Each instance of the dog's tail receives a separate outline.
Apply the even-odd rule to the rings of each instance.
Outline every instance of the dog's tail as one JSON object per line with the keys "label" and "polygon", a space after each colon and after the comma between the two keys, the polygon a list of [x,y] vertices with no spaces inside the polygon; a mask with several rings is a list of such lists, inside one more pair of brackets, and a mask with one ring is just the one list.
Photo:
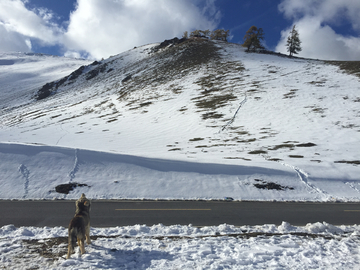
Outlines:
{"label": "dog's tail", "polygon": [[74,249],[76,245],[77,239],[77,233],[78,235],[77,229],[76,227],[72,227],[71,230],[69,227],[68,238],[68,248],[67,259],[70,258],[71,254],[74,253]]}

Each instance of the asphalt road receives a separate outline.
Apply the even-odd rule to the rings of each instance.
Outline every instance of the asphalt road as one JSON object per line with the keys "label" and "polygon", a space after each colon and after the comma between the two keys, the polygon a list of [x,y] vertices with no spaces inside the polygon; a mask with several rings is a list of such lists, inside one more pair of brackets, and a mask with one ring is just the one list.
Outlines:
{"label": "asphalt road", "polygon": [[[236,202],[214,201],[102,201],[92,200],[91,214],[91,227],[106,227],[145,224],[149,226],[161,223],[165,225],[171,225],[178,224],[182,225],[205,226],[217,225],[225,223],[238,226],[245,225],[252,225],[273,224],[280,225],[282,221],[286,221],[293,225],[302,226],[308,223],[325,222],[335,225],[352,225],[360,223],[360,203],[312,203],[258,202]],[[51,227],[58,226],[67,227],[75,212],[75,201],[63,201],[0,201],[0,226],[11,224],[17,226],[47,226]]]}

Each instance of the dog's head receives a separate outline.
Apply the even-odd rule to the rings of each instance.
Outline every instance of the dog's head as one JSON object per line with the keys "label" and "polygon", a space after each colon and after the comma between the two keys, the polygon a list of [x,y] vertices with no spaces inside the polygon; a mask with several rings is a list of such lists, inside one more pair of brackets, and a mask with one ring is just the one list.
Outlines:
{"label": "dog's head", "polygon": [[90,211],[90,207],[91,205],[90,200],[87,199],[84,193],[83,193],[80,198],[76,201],[76,214],[77,214],[84,211],[88,212]]}

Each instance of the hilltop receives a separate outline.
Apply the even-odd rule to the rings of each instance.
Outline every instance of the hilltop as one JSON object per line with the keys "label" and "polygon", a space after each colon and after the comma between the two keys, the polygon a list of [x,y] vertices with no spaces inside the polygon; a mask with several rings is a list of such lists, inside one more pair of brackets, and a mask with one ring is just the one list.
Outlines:
{"label": "hilltop", "polygon": [[[359,154],[360,109],[359,78],[343,71],[344,66],[317,60],[280,57],[276,55],[247,53],[237,44],[199,39],[144,45],[101,61],[78,63],[66,74],[25,87],[19,84],[19,90],[2,101],[0,116],[1,132],[0,157],[2,161],[1,198],[75,198],[84,191],[93,198],[200,199],[220,199],[226,196],[239,200],[273,200],[358,201],[360,189],[359,182]],[[75,189],[66,195],[56,192],[56,186],[72,182]],[[8,71],[15,82],[19,73]],[[0,95],[8,94],[11,88],[4,87]],[[9,182],[18,187],[10,191]]]}

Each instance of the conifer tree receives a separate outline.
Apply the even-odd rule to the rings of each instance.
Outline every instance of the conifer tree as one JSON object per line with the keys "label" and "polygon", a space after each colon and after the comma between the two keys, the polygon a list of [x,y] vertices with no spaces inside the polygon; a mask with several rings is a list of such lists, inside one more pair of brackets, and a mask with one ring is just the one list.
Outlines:
{"label": "conifer tree", "polygon": [[253,26],[249,28],[244,37],[244,42],[242,45],[242,46],[247,48],[247,51],[255,51],[258,49],[264,49],[263,45],[261,44],[261,40],[265,39],[264,38],[264,33],[262,28],[258,28],[255,26]]}
{"label": "conifer tree", "polygon": [[290,58],[293,54],[297,54],[302,50],[301,46],[301,42],[300,40],[298,31],[296,29],[296,25],[294,25],[287,40],[287,45],[286,43],[287,49],[287,50],[289,53]]}

